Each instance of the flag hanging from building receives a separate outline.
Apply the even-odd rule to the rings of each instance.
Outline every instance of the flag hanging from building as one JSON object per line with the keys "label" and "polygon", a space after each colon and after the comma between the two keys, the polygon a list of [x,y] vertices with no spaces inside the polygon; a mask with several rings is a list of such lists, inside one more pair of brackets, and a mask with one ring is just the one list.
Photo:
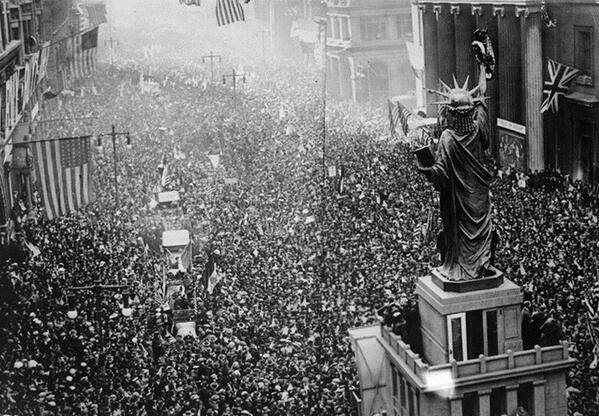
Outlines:
{"label": "flag hanging from building", "polygon": [[90,27],[96,27],[103,23],[107,23],[106,13],[107,15],[106,6],[104,3],[98,3],[87,5],[86,9]]}
{"label": "flag hanging from building", "polygon": [[92,168],[90,146],[90,136],[34,143],[33,151],[37,175],[38,187],[41,191],[46,215],[50,220],[78,210],[95,199],[91,179]]}
{"label": "flag hanging from building", "polygon": [[581,73],[581,71],[572,67],[562,64],[551,59],[547,59],[547,71],[549,79],[544,83],[545,87],[543,91],[544,99],[540,111],[543,113],[551,109],[553,113],[557,113],[559,109],[559,100],[560,96],[564,96],[568,91],[568,85],[573,80]]}
{"label": "flag hanging from building", "polygon": [[94,28],[86,32],[81,35],[81,65],[82,71],[84,75],[88,75],[95,72],[96,67],[98,38],[98,34],[99,28],[95,26]]}
{"label": "flag hanging from building", "polygon": [[245,21],[245,17],[243,8],[238,0],[217,0],[216,7],[216,11],[217,25],[222,26],[230,24],[239,21]]}

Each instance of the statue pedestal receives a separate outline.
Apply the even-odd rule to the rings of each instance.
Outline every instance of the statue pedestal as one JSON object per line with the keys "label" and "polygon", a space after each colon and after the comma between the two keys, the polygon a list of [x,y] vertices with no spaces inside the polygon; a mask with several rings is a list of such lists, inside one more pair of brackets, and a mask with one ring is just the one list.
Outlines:
{"label": "statue pedestal", "polygon": [[504,280],[502,272],[492,266],[489,271],[491,272],[489,275],[479,279],[473,280],[467,280],[455,281],[449,280],[442,275],[436,268],[431,271],[431,277],[434,283],[440,288],[445,291],[463,293],[473,291],[497,288],[502,284]]}
{"label": "statue pedestal", "polygon": [[521,331],[521,311],[522,295],[519,287],[497,270],[496,275],[475,281],[448,281],[435,271],[428,275],[420,278],[416,286],[421,324],[424,357],[429,364],[434,365],[448,363],[452,357],[457,359],[462,354],[462,359],[477,358],[479,354],[490,355],[501,354],[509,350],[516,352],[522,350]]}

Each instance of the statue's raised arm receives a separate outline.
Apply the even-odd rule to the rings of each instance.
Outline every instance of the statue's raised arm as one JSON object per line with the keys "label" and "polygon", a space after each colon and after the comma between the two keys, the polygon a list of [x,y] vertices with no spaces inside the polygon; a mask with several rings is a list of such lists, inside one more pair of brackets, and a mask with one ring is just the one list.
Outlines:
{"label": "statue's raised arm", "polygon": [[493,228],[491,218],[491,203],[489,195],[490,173],[483,164],[485,151],[489,145],[488,116],[483,94],[486,90],[486,79],[483,65],[479,85],[472,90],[468,90],[468,79],[461,87],[455,79],[453,88],[442,82],[444,90],[435,92],[445,99],[440,104],[440,111],[446,118],[448,127],[442,132],[438,145],[434,164],[430,167],[424,167],[419,164],[418,169],[426,175],[440,193],[440,206],[443,228],[440,244],[443,263],[438,269],[443,276],[451,281],[482,278],[490,265]]}

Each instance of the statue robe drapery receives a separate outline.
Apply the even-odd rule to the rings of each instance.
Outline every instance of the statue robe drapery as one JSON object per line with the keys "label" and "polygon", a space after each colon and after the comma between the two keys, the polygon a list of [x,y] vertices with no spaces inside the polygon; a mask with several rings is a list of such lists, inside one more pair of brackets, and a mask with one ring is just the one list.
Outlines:
{"label": "statue robe drapery", "polygon": [[435,164],[426,172],[436,189],[440,191],[440,208],[443,225],[443,234],[445,246],[444,262],[438,270],[447,278],[451,280],[478,279],[489,265],[491,255],[492,228],[491,214],[492,208],[489,192],[489,187],[492,177],[490,173],[483,165],[484,152],[488,146],[488,119],[485,105],[480,104],[476,107],[474,130],[469,133],[461,134],[452,129],[446,129],[442,134],[438,145]]}

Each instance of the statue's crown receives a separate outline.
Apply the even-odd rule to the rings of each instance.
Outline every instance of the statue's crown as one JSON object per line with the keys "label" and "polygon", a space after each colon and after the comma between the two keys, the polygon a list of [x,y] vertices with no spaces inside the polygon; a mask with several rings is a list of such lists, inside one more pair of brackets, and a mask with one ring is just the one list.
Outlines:
{"label": "statue's crown", "polygon": [[472,90],[468,90],[469,77],[467,77],[463,86],[460,86],[455,77],[453,77],[454,85],[453,89],[441,80],[440,81],[444,91],[433,90],[429,90],[429,92],[437,94],[445,98],[445,100],[433,103],[439,105],[444,106],[446,110],[452,113],[468,113],[473,110],[475,103],[483,101],[487,98],[485,97],[473,97],[479,89],[479,85]]}

